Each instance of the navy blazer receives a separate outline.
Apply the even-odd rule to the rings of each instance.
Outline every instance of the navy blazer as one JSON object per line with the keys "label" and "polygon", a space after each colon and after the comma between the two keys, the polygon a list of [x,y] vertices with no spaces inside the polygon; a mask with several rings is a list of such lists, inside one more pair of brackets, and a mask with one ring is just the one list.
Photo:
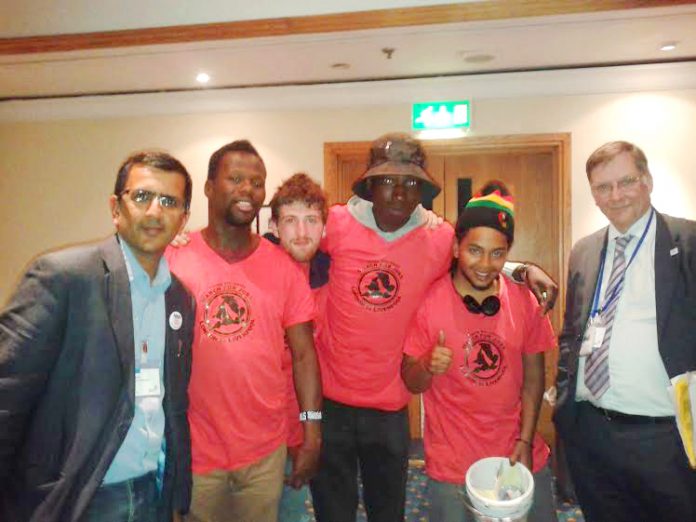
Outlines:
{"label": "navy blazer", "polygon": [[[67,249],[40,257],[31,265],[5,310],[0,313],[0,495],[4,496],[5,516],[2,520],[39,522],[77,521],[88,505],[126,435],[134,414],[134,346],[129,279],[118,239],[114,236],[101,243]],[[186,512],[190,502],[191,478],[187,388],[190,374],[194,316],[194,300],[174,276],[165,296],[166,317],[176,310],[183,316],[183,324],[176,330],[167,324],[165,342],[164,381],[165,434],[167,455],[164,479],[162,520],[171,520],[172,510]]]}
{"label": "navy blazer", "polygon": [[[660,355],[670,378],[690,370],[696,370],[696,222],[679,218],[675,218],[656,212],[655,265],[655,285],[658,345]],[[574,246],[570,256],[565,311],[563,328],[559,338],[559,363],[557,379],[558,402],[554,416],[554,420],[561,433],[572,428],[575,412],[575,397],[579,352],[585,327],[588,320],[597,281],[600,263],[606,252],[608,226],[582,239]]]}

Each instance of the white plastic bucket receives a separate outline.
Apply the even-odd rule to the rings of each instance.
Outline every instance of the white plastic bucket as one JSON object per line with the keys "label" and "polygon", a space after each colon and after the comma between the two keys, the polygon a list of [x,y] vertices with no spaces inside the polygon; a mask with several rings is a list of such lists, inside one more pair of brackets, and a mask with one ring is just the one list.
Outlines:
{"label": "white plastic bucket", "polygon": [[465,484],[467,494],[473,508],[483,516],[495,519],[524,519],[533,502],[534,482],[532,474],[526,467],[519,463],[513,467],[521,474],[522,495],[516,498],[507,500],[496,500],[492,494],[495,488],[496,478],[502,465],[504,470],[510,468],[508,457],[488,457],[475,462],[467,471]]}

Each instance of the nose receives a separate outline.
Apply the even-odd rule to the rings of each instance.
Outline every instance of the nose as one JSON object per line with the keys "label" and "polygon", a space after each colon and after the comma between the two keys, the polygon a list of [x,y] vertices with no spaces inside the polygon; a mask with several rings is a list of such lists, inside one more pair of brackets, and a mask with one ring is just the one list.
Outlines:
{"label": "nose", "polygon": [[617,183],[613,183],[615,184],[612,184],[610,192],[608,196],[610,200],[617,200],[621,198],[622,196],[622,189],[620,188],[619,187]]}
{"label": "nose", "polygon": [[399,183],[397,183],[393,188],[392,194],[392,198],[395,199],[403,200],[405,197],[405,189],[403,185]]}
{"label": "nose", "polygon": [[163,210],[158,197],[154,197],[148,206],[146,210],[146,215],[160,215]]}
{"label": "nose", "polygon": [[299,237],[306,237],[307,225],[303,220],[299,220],[297,226],[297,232]]}

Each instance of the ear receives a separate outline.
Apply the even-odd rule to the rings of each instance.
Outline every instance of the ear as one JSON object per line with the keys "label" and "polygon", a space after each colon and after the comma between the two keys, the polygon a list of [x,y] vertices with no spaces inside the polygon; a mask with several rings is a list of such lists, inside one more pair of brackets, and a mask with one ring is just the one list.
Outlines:
{"label": "ear", "polygon": [[187,210],[182,216],[181,218],[181,222],[179,228],[177,232],[177,235],[181,234],[184,232],[186,224],[187,224],[190,217],[190,210]]}
{"label": "ear", "polygon": [[204,185],[204,193],[207,198],[210,199],[212,192],[213,188],[212,187],[212,181],[211,179],[207,179]]}
{"label": "ear", "polygon": [[120,206],[120,200],[116,195],[112,194],[109,198],[109,204],[111,212],[112,220],[113,224],[117,227],[120,216],[121,211]]}
{"label": "ear", "polygon": [[653,186],[653,179],[651,174],[649,172],[646,176],[646,180],[645,183],[648,188],[650,194],[651,192],[652,194]]}
{"label": "ear", "polygon": [[271,233],[277,237],[279,237],[277,223],[275,219],[271,218],[268,224],[268,228]]}
{"label": "ear", "polygon": [[459,242],[456,237],[453,238],[452,247],[452,254],[455,259],[458,259],[459,255]]}

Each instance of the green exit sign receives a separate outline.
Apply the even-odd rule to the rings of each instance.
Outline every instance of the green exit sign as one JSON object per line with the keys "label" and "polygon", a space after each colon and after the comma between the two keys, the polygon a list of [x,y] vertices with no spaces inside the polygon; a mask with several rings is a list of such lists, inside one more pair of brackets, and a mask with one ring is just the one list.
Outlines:
{"label": "green exit sign", "polygon": [[418,103],[412,105],[412,130],[447,129],[470,128],[470,100],[463,101]]}

